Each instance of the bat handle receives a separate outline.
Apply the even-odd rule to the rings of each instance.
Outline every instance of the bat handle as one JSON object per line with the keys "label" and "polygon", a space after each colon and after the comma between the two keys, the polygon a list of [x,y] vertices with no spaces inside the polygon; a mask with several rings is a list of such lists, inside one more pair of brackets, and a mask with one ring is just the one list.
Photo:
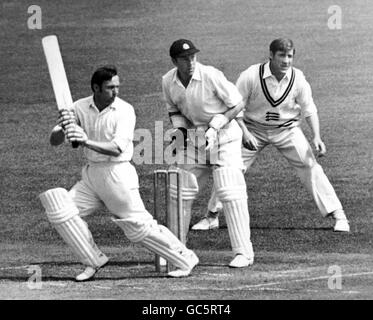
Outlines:
{"label": "bat handle", "polygon": [[75,141],[73,142],[72,143],[72,148],[75,148],[73,149],[78,148],[79,144],[79,142]]}

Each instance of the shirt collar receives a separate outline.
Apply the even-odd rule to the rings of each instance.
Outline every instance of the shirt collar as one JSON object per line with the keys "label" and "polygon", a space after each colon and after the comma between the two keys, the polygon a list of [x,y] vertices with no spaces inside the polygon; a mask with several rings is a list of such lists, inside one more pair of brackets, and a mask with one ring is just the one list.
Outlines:
{"label": "shirt collar", "polygon": [[[106,108],[105,109],[105,110],[110,109],[116,110],[117,106],[116,101],[117,101],[117,97],[116,97],[111,105],[110,105]],[[94,100],[94,96],[92,95],[90,99],[90,103],[89,106],[90,108],[94,108],[98,110],[97,106],[95,104]]]}
{"label": "shirt collar", "polygon": [[[194,72],[192,76],[191,80],[195,80],[200,81],[202,80],[201,68],[201,64],[198,62],[196,62],[196,64]],[[177,68],[175,68],[175,71],[172,80],[173,82],[180,81],[177,76]]]}
{"label": "shirt collar", "polygon": [[[270,62],[268,61],[264,66],[263,79],[273,76],[274,78],[274,76],[271,71],[269,66]],[[287,71],[284,77],[285,79],[286,77],[288,81],[291,77],[292,73],[292,68],[290,67]]]}
{"label": "shirt collar", "polygon": [[192,79],[200,81],[202,80],[201,65],[200,63],[196,62],[196,64],[194,72],[192,76]]}

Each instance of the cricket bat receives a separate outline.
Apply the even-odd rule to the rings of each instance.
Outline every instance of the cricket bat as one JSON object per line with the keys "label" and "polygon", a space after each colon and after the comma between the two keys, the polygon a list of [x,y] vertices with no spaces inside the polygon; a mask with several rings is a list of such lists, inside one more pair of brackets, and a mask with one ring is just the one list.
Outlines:
{"label": "cricket bat", "polygon": [[[42,38],[42,44],[47,63],[50,76],[56,101],[58,110],[67,109],[72,109],[73,102],[64,66],[59,45],[58,40],[56,35],[50,35]],[[77,148],[79,144],[77,141],[72,143],[73,148]]]}

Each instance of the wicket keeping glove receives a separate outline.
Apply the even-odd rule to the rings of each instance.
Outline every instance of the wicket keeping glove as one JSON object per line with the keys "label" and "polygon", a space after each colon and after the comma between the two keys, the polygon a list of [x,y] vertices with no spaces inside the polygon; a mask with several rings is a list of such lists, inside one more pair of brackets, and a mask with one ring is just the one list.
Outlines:
{"label": "wicket keeping glove", "polygon": [[[182,140],[182,145],[176,145],[176,149],[175,147],[172,152],[173,154],[173,156],[175,156],[177,152],[177,150],[186,150],[187,148],[187,139],[188,141],[187,129],[185,128],[180,127],[180,128],[175,129],[174,133],[173,131],[172,139],[170,143],[171,144],[175,143],[176,144],[181,140],[176,138],[180,135],[179,134],[180,131],[182,134],[183,142]],[[178,134],[174,134],[177,133],[179,133]]]}
{"label": "wicket keeping glove", "polygon": [[211,127],[206,131],[205,136],[206,142],[206,146],[205,150],[210,150],[213,148],[217,141],[217,130],[214,128]]}

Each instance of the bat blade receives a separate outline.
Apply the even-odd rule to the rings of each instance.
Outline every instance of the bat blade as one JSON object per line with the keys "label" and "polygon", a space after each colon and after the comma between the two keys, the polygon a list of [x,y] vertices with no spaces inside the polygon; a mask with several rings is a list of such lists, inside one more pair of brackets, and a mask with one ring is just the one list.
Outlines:
{"label": "bat blade", "polygon": [[[42,38],[42,42],[43,50],[45,55],[53,89],[58,110],[67,109],[72,109],[73,102],[67,78],[57,37],[56,35],[50,35]],[[76,148],[78,145],[78,143],[73,143],[73,147]]]}
{"label": "bat blade", "polygon": [[51,80],[56,101],[58,110],[65,109],[70,109],[73,103],[71,94],[68,82],[66,75],[64,66],[58,41],[57,36],[53,35],[43,37],[42,43],[46,59]]}

